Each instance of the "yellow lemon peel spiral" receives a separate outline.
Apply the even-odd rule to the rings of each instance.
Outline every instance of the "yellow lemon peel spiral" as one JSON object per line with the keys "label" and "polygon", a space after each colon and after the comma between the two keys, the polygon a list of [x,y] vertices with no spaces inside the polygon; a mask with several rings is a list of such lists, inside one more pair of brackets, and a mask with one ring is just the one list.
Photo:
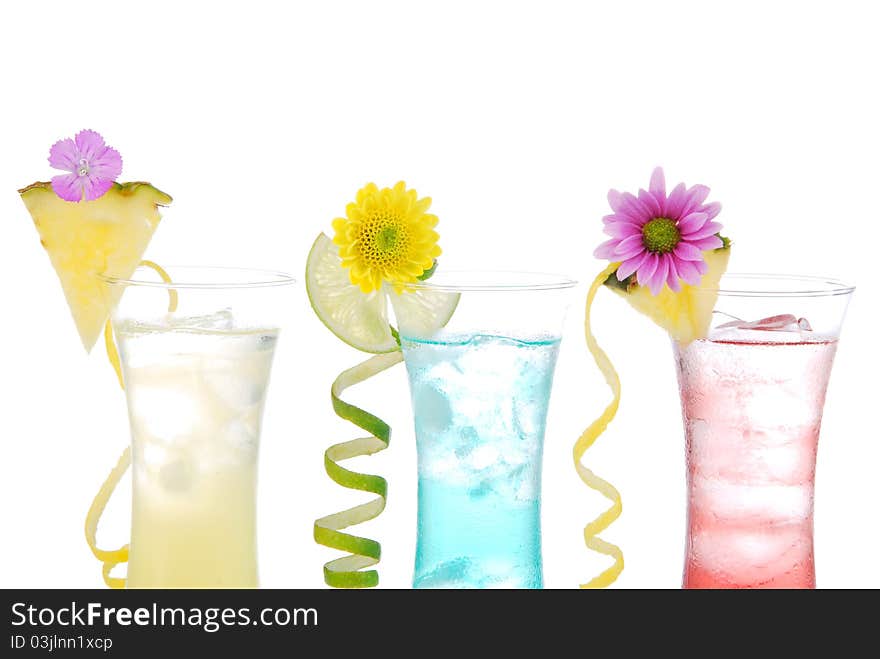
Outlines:
{"label": "yellow lemon peel spiral", "polygon": [[[125,587],[126,582],[125,578],[111,576],[111,572],[115,566],[128,561],[129,555],[129,544],[114,550],[102,550],[97,545],[97,529],[102,515],[116,487],[130,465],[131,459],[130,446],[127,446],[94,498],[86,516],[85,525],[85,534],[87,543],[94,556],[103,563],[102,574],[105,584],[112,589],[120,589]],[[121,388],[125,390],[118,351],[114,341],[111,321],[107,319],[104,331],[105,346],[108,359],[116,374]],[[139,265],[154,270],[166,284],[171,284],[171,278],[163,268],[154,262],[144,260]],[[169,299],[168,312],[176,311],[178,301],[177,290],[169,289]]]}
{"label": "yellow lemon peel spiral", "polygon": [[620,400],[620,379],[609,358],[598,344],[591,330],[590,317],[591,307],[597,292],[612,273],[616,271],[619,263],[612,263],[598,275],[591,285],[586,300],[585,325],[585,337],[587,346],[612,393],[612,400],[601,414],[583,433],[576,442],[573,449],[573,456],[576,470],[582,481],[588,486],[605,497],[613,503],[608,509],[584,527],[584,538],[587,548],[614,559],[614,563],[600,574],[579,587],[586,589],[604,588],[614,583],[623,570],[624,564],[623,554],[619,547],[601,539],[597,536],[609,527],[622,513],[622,503],[620,495],[616,488],[584,466],[582,460],[585,453],[604,431],[616,414]]}

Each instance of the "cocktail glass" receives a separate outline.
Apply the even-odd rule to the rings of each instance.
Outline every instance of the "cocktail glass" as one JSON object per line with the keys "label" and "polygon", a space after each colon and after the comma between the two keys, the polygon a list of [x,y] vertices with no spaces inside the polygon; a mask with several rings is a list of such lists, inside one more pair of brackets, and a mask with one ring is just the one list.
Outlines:
{"label": "cocktail glass", "polygon": [[683,582],[684,588],[814,588],[813,521],[814,478],[818,439],[827,387],[841,327],[853,287],[825,279],[797,276],[725,275],[718,291],[705,291],[707,296],[719,293],[708,338],[674,346],[686,436],[688,511],[686,557]]}
{"label": "cocktail glass", "polygon": [[[429,305],[432,296],[460,295],[458,306],[446,326],[429,332],[419,326],[417,313],[397,313],[402,348],[410,382],[418,457],[418,527],[414,588],[541,588],[543,584],[540,524],[541,468],[545,423],[564,316],[573,281],[558,276],[524,273],[439,271],[430,279],[415,285]],[[392,293],[392,304],[399,309],[401,299]]]}
{"label": "cocktail glass", "polygon": [[[280,273],[229,268],[180,268],[167,269],[173,283],[162,282],[151,269],[139,268],[130,280],[107,280],[111,288],[122,287],[125,291],[111,318],[119,349],[132,435],[132,522],[127,587],[254,587],[258,586],[256,526],[257,459],[263,410],[284,301],[279,293],[294,280]],[[176,311],[167,312],[169,296],[176,298]]]}

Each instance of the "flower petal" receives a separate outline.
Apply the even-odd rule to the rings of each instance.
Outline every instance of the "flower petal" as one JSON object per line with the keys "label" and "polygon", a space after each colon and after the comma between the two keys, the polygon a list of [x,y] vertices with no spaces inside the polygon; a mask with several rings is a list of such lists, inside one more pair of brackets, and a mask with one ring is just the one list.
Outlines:
{"label": "flower petal", "polygon": [[709,220],[714,219],[719,213],[721,209],[721,202],[711,202],[711,203],[702,205],[698,210],[707,214]]}
{"label": "flower petal", "polygon": [[699,282],[702,276],[698,267],[698,263],[696,261],[676,259],[676,266],[680,279],[686,283],[692,285],[697,285]]}
{"label": "flower petal", "polygon": [[664,216],[673,220],[677,220],[682,216],[681,213],[686,200],[686,188],[684,184],[680,183],[671,191],[664,205]]}
{"label": "flower petal", "polygon": [[648,285],[653,295],[658,295],[661,291],[666,281],[669,265],[668,255],[663,254],[659,259],[656,271],[652,275],[648,283]]}
{"label": "flower petal", "polygon": [[622,196],[620,192],[614,189],[610,189],[607,194],[607,199],[610,206],[615,212],[619,212],[622,200]]}
{"label": "flower petal", "polygon": [[82,177],[82,181],[85,194],[85,200],[88,201],[94,200],[99,198],[104,194],[113,186],[113,179],[93,176],[91,174],[86,177]]}
{"label": "flower petal", "polygon": [[611,239],[599,245],[594,251],[594,257],[601,259],[606,259],[612,261],[618,260],[615,253],[616,248],[620,241],[617,239]]}
{"label": "flower petal", "polygon": [[649,253],[642,263],[637,272],[637,280],[639,285],[646,286],[656,270],[659,262],[659,256],[653,253]]}
{"label": "flower petal", "polygon": [[625,260],[631,258],[645,250],[643,239],[640,233],[621,240],[615,250],[615,254],[618,260]]}
{"label": "flower petal", "polygon": [[710,192],[710,188],[706,186],[697,184],[691,187],[686,193],[686,201],[681,211],[684,216],[698,209],[702,204]]}
{"label": "flower petal", "polygon": [[51,167],[57,169],[64,170],[70,172],[75,172],[78,164],[79,156],[75,143],[72,139],[69,138],[59,141],[51,146],[48,160]]}
{"label": "flower petal", "polygon": [[621,194],[621,204],[619,213],[624,214],[641,225],[650,220],[653,216],[650,208],[631,193],[626,192]]}
{"label": "flower petal", "polygon": [[696,267],[700,275],[703,275],[707,273],[709,269],[708,265],[705,260],[697,262],[692,262]]}
{"label": "flower petal", "polygon": [[89,168],[89,174],[102,178],[110,179],[111,182],[116,180],[122,172],[122,160],[121,156],[117,150],[110,147],[105,147],[95,158],[90,161]]}
{"label": "flower petal", "polygon": [[[638,199],[649,209],[650,213],[653,217],[658,217],[662,215],[662,205],[656,196],[656,195],[650,192],[640,189],[638,193]],[[663,199],[662,195],[659,199]]]}
{"label": "flower petal", "polygon": [[720,248],[724,245],[721,239],[714,235],[708,237],[696,240],[688,240],[688,243],[693,245],[703,251]]}
{"label": "flower petal", "polygon": [[722,224],[715,222],[706,222],[702,227],[694,232],[683,235],[683,240],[692,241],[717,234],[722,229]]}
{"label": "flower petal", "polygon": [[681,291],[681,283],[678,271],[676,265],[676,260],[670,253],[665,255],[668,266],[668,272],[666,280],[666,283],[672,291],[677,292]]}
{"label": "flower petal", "polygon": [[641,227],[630,222],[622,221],[615,222],[606,224],[603,230],[607,235],[621,239],[641,234]]}
{"label": "flower petal", "polygon": [[673,254],[680,260],[687,261],[703,261],[703,256],[702,251],[693,245],[684,241],[680,241],[673,250]]}
{"label": "flower petal", "polygon": [[61,199],[72,202],[78,202],[82,200],[83,192],[83,185],[80,177],[72,173],[70,174],[56,176],[51,179],[52,189]]}
{"label": "flower petal", "polygon": [[656,167],[652,173],[649,185],[649,192],[659,200],[665,199],[666,197],[665,176],[662,167]]}
{"label": "flower petal", "polygon": [[95,131],[91,130],[81,130],[75,137],[75,143],[81,158],[85,158],[90,164],[105,150],[105,143],[103,137]]}
{"label": "flower petal", "polygon": [[[382,276],[381,272],[377,269],[372,269],[370,272],[370,276],[371,284],[369,288],[369,292],[380,289],[382,284]],[[363,291],[363,285],[362,288]]]}
{"label": "flower petal", "polygon": [[650,252],[644,251],[644,252],[622,262],[617,271],[617,276],[619,281],[622,281],[637,271],[644,261],[650,256]]}
{"label": "flower petal", "polygon": [[682,218],[679,222],[677,227],[682,236],[686,236],[700,229],[707,222],[707,218],[706,214],[698,212],[693,212]]}

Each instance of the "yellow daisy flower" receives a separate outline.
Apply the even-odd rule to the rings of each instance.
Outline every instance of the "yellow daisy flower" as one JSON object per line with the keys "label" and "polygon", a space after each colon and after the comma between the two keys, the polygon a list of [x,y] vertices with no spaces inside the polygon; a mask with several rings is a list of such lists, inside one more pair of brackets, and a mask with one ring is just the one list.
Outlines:
{"label": "yellow daisy flower", "polygon": [[334,218],[332,225],[335,232],[333,242],[338,245],[343,267],[348,269],[350,281],[365,294],[380,289],[383,282],[392,282],[399,291],[408,283],[414,282],[433,266],[435,258],[442,253],[438,245],[439,235],[434,229],[439,220],[436,216],[426,212],[431,204],[431,197],[419,199],[415,190],[407,190],[405,183],[401,181],[392,188],[379,189],[374,183],[370,183],[357,192],[356,201],[347,205],[345,218]]}

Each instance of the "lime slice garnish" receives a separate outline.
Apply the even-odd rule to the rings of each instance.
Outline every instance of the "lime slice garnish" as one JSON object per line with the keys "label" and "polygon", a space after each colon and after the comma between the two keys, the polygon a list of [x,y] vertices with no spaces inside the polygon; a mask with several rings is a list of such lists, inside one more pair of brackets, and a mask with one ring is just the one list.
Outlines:
{"label": "lime slice garnish", "polygon": [[[348,272],[343,266],[337,247],[327,235],[321,233],[312,246],[306,266],[306,288],[312,308],[321,321],[341,340],[359,350],[372,353],[385,353],[396,351],[399,347],[389,322],[386,291],[382,290],[366,294],[350,281]],[[414,289],[399,294],[400,300],[397,313],[406,317],[406,325],[421,333],[428,334],[447,323],[458,302],[458,294]]]}

